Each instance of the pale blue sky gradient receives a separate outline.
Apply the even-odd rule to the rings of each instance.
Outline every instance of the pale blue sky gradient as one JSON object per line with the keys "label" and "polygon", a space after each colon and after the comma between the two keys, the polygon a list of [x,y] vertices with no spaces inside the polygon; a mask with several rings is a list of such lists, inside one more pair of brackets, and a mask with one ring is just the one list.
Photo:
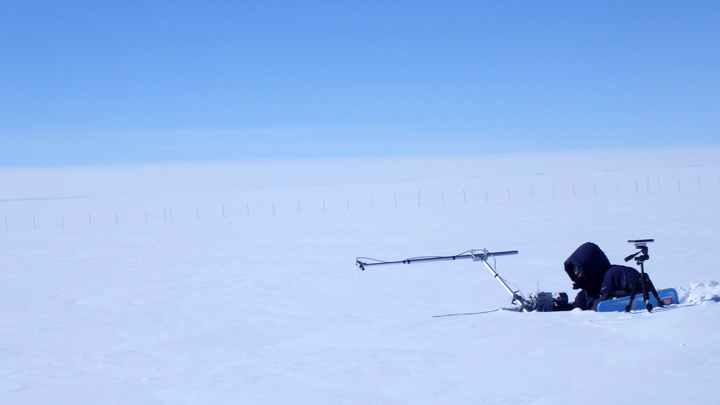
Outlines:
{"label": "pale blue sky gradient", "polygon": [[272,1],[250,2],[200,1],[3,1],[0,10],[0,166],[28,166],[309,157],[385,156],[687,145],[720,144],[720,1],[394,1],[390,2]]}

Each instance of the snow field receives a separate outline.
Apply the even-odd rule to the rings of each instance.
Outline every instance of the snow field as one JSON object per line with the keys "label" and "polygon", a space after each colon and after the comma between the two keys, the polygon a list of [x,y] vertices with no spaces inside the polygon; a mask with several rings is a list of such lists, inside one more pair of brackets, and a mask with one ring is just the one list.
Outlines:
{"label": "snow field", "polygon": [[[637,173],[620,171],[572,176],[544,176],[258,190],[253,192],[211,192],[56,200],[2,202],[9,219],[35,214],[44,226],[22,225],[0,233],[2,259],[0,278],[0,402],[7,404],[241,404],[467,404],[557,404],[597,397],[629,404],[655,399],[678,404],[715,404],[720,367],[717,343],[720,338],[718,273],[719,185],[711,186],[717,168],[706,167]],[[635,250],[627,239],[654,238],[646,268],[657,287],[678,287],[684,304],[650,313],[519,313],[510,311],[510,297],[480,264],[466,261],[375,267],[360,271],[353,263],[358,255],[393,261],[415,256],[456,254],[469,249],[520,250],[520,255],[497,258],[497,271],[527,294],[536,289],[573,293],[561,263],[584,241],[597,242],[614,264]],[[665,190],[677,178],[702,180],[698,189]],[[70,218],[64,228],[43,219],[63,212]],[[162,222],[161,209],[174,207],[174,222]],[[642,190],[642,180],[648,178],[661,189]],[[82,223],[88,211],[98,218],[92,226]],[[219,201],[229,201],[223,220]],[[153,212],[147,225],[138,213]],[[547,186],[558,184],[554,199]],[[277,201],[275,216],[267,207]],[[247,216],[245,204],[257,207]],[[116,225],[114,211],[124,220]]]}

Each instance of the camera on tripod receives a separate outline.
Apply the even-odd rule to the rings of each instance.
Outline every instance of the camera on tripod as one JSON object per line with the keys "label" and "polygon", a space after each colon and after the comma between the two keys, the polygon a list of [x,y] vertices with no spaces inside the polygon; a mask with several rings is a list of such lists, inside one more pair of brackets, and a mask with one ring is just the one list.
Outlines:
{"label": "camera on tripod", "polygon": [[647,243],[654,242],[654,239],[641,239],[639,240],[628,240],[628,243],[633,243],[636,248],[640,249],[640,251],[626,257],[624,260],[626,263],[634,258],[639,266],[643,262],[649,259]]}
{"label": "camera on tripod", "polygon": [[639,251],[624,258],[625,262],[635,259],[636,263],[640,266],[640,275],[633,285],[630,296],[630,300],[625,310],[627,313],[631,310],[636,291],[639,283],[642,290],[643,303],[645,302],[647,311],[650,312],[653,307],[649,299],[651,293],[656,300],[659,307],[663,307],[664,305],[648,275],[644,270],[644,262],[649,259],[647,243],[654,242],[654,239],[641,239],[639,240],[628,240],[629,243],[633,243],[634,245]]}

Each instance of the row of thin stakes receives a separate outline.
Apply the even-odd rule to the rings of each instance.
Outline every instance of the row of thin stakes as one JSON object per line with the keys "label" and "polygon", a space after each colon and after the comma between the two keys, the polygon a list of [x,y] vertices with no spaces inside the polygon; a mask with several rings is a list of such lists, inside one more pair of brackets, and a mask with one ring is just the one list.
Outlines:
{"label": "row of thin stakes", "polygon": [[[274,202],[271,202],[269,207],[257,210],[257,215],[276,215],[276,207]],[[174,222],[173,210],[169,208],[164,208],[162,215],[162,222]],[[417,207],[423,206],[423,195],[421,188],[418,188],[417,195]],[[246,203],[243,211],[245,211],[243,216],[251,217],[251,210],[250,203]],[[485,202],[490,202],[490,194],[486,187],[480,198],[484,197]],[[194,219],[200,222],[201,218],[199,206],[195,206]],[[60,227],[65,228],[66,224],[66,219],[64,214],[60,214],[59,221]],[[650,193],[650,178],[648,177],[643,191]],[[375,199],[372,195],[370,198],[370,209],[376,209],[376,203]],[[511,201],[511,192],[510,187],[505,187],[505,192],[507,196],[507,201]],[[445,191],[440,191],[440,203],[445,206]],[[114,221],[117,226],[121,221],[117,211],[114,211]],[[350,198],[345,198],[345,208],[347,211],[351,210]],[[225,204],[220,207],[223,220],[227,218]],[[93,216],[89,213],[87,216],[87,225],[93,226]],[[640,193],[640,184],[636,179],[634,185],[635,193]],[[398,209],[398,201],[397,194],[393,194],[393,206]],[[144,210],[143,215],[145,224],[151,221],[148,216],[148,211]],[[532,186],[528,189],[530,198],[535,198],[535,190]],[[468,202],[466,190],[462,189],[463,204]],[[34,214],[32,220],[33,228],[38,230],[38,223]],[[5,231],[10,230],[7,215],[4,219]],[[324,214],[327,210],[326,200],[322,200],[322,211]],[[680,178],[677,178],[677,190],[682,192]],[[577,198],[577,190],[575,184],[572,185],[573,196]],[[593,181],[593,195],[597,196],[597,190],[596,183]],[[297,205],[297,214],[302,214],[300,202],[298,200]],[[620,195],[620,186],[619,181],[616,181],[616,192]],[[556,190],[554,184],[552,187],[552,197],[556,199]],[[700,179],[697,176],[697,189],[702,190]],[[661,192],[661,187],[660,178],[657,181],[657,190]],[[316,213],[320,208],[316,207]],[[72,223],[78,223],[77,219]],[[157,222],[154,218],[152,222]],[[187,215],[184,209],[183,213]]]}

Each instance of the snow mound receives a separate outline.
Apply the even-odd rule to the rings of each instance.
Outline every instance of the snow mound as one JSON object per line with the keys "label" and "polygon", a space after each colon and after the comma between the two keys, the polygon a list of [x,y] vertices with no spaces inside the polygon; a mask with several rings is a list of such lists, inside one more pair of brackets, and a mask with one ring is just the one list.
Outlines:
{"label": "snow mound", "polygon": [[681,304],[699,304],[705,301],[711,301],[720,302],[720,283],[713,281],[701,282],[695,281],[691,283],[689,288],[678,287],[679,300]]}

